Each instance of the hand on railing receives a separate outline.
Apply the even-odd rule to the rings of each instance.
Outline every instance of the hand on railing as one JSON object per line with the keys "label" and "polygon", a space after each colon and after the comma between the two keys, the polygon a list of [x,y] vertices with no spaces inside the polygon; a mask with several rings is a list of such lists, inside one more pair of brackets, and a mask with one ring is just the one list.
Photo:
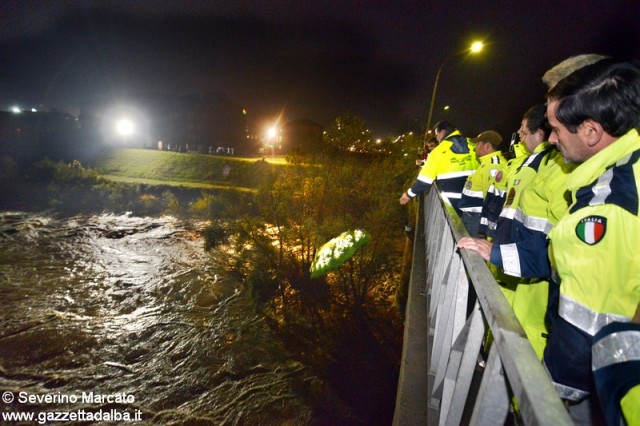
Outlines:
{"label": "hand on railing", "polygon": [[489,260],[492,247],[493,243],[484,239],[467,237],[465,237],[458,240],[457,247],[475,251],[479,253],[484,260]]}

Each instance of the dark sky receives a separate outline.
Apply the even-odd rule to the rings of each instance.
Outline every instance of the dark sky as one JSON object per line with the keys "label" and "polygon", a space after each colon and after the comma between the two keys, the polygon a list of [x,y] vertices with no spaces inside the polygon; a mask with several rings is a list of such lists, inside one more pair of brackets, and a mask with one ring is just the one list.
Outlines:
{"label": "dark sky", "polygon": [[[307,118],[328,126],[338,114],[351,113],[363,118],[378,137],[421,128],[426,123],[433,84],[438,67],[450,56],[440,78],[433,121],[448,118],[469,136],[493,127],[507,138],[519,125],[520,117],[529,106],[542,101],[545,89],[540,79],[546,69],[569,56],[586,52],[640,59],[640,4],[637,0],[617,1],[521,1],[331,1],[277,0],[255,1],[47,1],[3,0],[0,5],[0,110],[8,110],[12,105],[54,107],[76,114],[82,100],[105,96],[116,100],[138,92],[185,94],[213,91],[223,92],[260,121],[282,115],[284,120]],[[479,56],[455,55],[478,38],[488,45]]]}

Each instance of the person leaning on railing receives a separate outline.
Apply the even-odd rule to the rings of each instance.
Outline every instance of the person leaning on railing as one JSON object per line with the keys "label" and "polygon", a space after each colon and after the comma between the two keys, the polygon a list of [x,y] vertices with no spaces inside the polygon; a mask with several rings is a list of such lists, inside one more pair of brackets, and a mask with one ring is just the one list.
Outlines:
{"label": "person leaning on railing", "polygon": [[477,236],[479,232],[480,218],[484,199],[488,192],[490,186],[495,177],[506,172],[507,161],[500,150],[502,139],[501,135],[497,132],[493,130],[488,130],[481,133],[476,137],[471,139],[475,149],[475,154],[480,164],[477,170],[467,178],[459,204],[459,207],[462,213],[462,219],[465,226],[471,236]]}
{"label": "person leaning on railing", "polygon": [[[587,396],[593,403],[595,390],[592,369],[592,345],[596,334],[613,322],[629,323],[638,319],[636,313],[640,304],[640,257],[637,252],[637,242],[640,237],[639,195],[640,187],[640,62],[622,62],[606,59],[580,69],[558,83],[548,94],[547,116],[552,129],[551,142],[555,143],[566,160],[580,164],[567,180],[572,202],[569,210],[550,233],[549,255],[559,280],[558,293],[549,306],[548,315],[552,326],[544,356],[544,362],[557,388],[565,395],[572,395],[576,401]],[[636,367],[628,372],[628,392],[621,392],[618,408],[628,423],[640,418],[640,372]],[[614,335],[609,335],[618,348],[619,359],[639,357],[640,339],[630,346],[623,346]]]}
{"label": "person leaning on railing", "polygon": [[446,203],[452,205],[459,215],[458,205],[465,182],[468,176],[474,173],[478,165],[470,141],[465,137],[449,122],[441,121],[435,125],[436,138],[439,142],[438,146],[430,153],[415,182],[407,191],[403,193],[399,201],[404,205],[413,198],[429,189],[437,181],[443,199]]}
{"label": "person leaning on railing", "polygon": [[[503,291],[511,303],[515,314],[521,323],[536,353],[542,358],[547,341],[548,332],[545,317],[548,310],[549,288],[553,288],[551,277],[552,272],[547,252],[549,232],[568,209],[567,184],[568,178],[575,165],[566,163],[558,150],[548,142],[536,144],[536,138],[529,136],[533,153],[510,178],[507,200],[493,243],[477,239],[462,238],[458,244],[459,247],[479,251],[484,258],[504,270],[505,274],[497,273]],[[527,129],[537,129],[542,131],[542,142],[548,135],[544,117],[545,105],[527,111]],[[589,54],[561,62],[566,71],[584,66],[583,58]],[[509,279],[509,276],[532,279]],[[549,80],[549,84],[556,84],[558,80]],[[527,136],[524,132],[520,135],[526,140]],[[588,411],[585,417],[590,418]]]}
{"label": "person leaning on railing", "polygon": [[[506,186],[502,192],[504,205],[500,211],[495,205],[495,213],[499,213],[493,241],[463,238],[459,243],[461,247],[482,252],[486,247],[485,259],[490,261],[490,268],[523,327],[538,357],[542,358],[548,332],[545,322],[547,308],[550,268],[547,252],[547,233],[569,206],[564,196],[570,166],[564,163],[560,154],[553,145],[546,141],[548,134],[545,115],[546,105],[540,104],[531,108],[525,113],[520,130],[520,137],[532,154],[514,170],[509,170],[505,178]],[[500,204],[495,192],[488,194],[487,201]]]}
{"label": "person leaning on railing", "polygon": [[519,140],[516,157],[508,161],[506,171],[497,174],[491,182],[483,202],[479,232],[485,235],[495,242],[510,242],[511,226],[519,201],[522,191],[536,174],[540,164],[547,155],[535,155],[547,150],[552,146],[546,141],[548,134],[546,118],[546,105],[538,104],[529,108],[522,118],[521,125],[518,131]]}

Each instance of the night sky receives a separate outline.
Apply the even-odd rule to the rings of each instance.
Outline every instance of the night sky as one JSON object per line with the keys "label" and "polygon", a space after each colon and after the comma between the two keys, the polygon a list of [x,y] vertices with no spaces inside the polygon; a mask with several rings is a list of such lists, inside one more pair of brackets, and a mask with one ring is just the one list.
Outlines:
{"label": "night sky", "polygon": [[[640,60],[640,1],[616,1],[396,1],[281,1],[42,1],[1,1],[0,7],[0,111],[15,105],[25,108],[58,108],[76,115],[82,102],[103,96],[118,101],[138,92],[181,95],[206,92],[222,92],[246,109],[257,122],[282,115],[283,122],[304,117],[328,126],[338,114],[350,113],[362,118],[378,137],[419,129],[426,123],[432,88],[438,68],[448,56],[439,84],[433,122],[447,117],[470,137],[491,127],[500,131],[506,139],[517,127],[526,108],[543,100],[545,89],[540,79],[546,69],[569,56],[582,53],[598,53]],[[485,50],[478,56],[457,55],[475,40],[485,41]]]}

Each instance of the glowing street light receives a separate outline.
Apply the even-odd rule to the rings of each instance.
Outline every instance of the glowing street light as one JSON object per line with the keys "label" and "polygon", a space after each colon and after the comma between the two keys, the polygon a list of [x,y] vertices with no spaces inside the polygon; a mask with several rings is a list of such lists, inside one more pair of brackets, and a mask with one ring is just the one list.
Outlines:
{"label": "glowing street light", "polygon": [[277,130],[275,126],[271,127],[267,130],[267,139],[270,141],[274,141],[277,135]]}
{"label": "glowing street light", "polygon": [[272,154],[272,158],[274,158],[275,143],[276,143],[278,135],[278,129],[275,124],[267,129],[266,136],[267,142],[269,146],[270,144]]}
{"label": "glowing street light", "polygon": [[425,136],[425,142],[427,138],[431,128],[431,122],[433,110],[435,102],[436,95],[438,82],[442,71],[446,63],[454,56],[458,54],[462,54],[466,53],[473,54],[479,53],[484,48],[484,43],[480,41],[476,41],[466,50],[462,52],[456,52],[450,55],[444,60],[442,64],[439,68],[437,72],[432,92],[431,101],[429,111]]}
{"label": "glowing street light", "polygon": [[127,119],[121,119],[117,121],[116,126],[116,130],[118,134],[124,137],[127,137],[133,133],[135,129],[133,124],[131,120]]}
{"label": "glowing street light", "polygon": [[469,51],[472,53],[478,53],[483,49],[484,45],[484,43],[480,41],[477,41],[473,43],[472,44]]}

